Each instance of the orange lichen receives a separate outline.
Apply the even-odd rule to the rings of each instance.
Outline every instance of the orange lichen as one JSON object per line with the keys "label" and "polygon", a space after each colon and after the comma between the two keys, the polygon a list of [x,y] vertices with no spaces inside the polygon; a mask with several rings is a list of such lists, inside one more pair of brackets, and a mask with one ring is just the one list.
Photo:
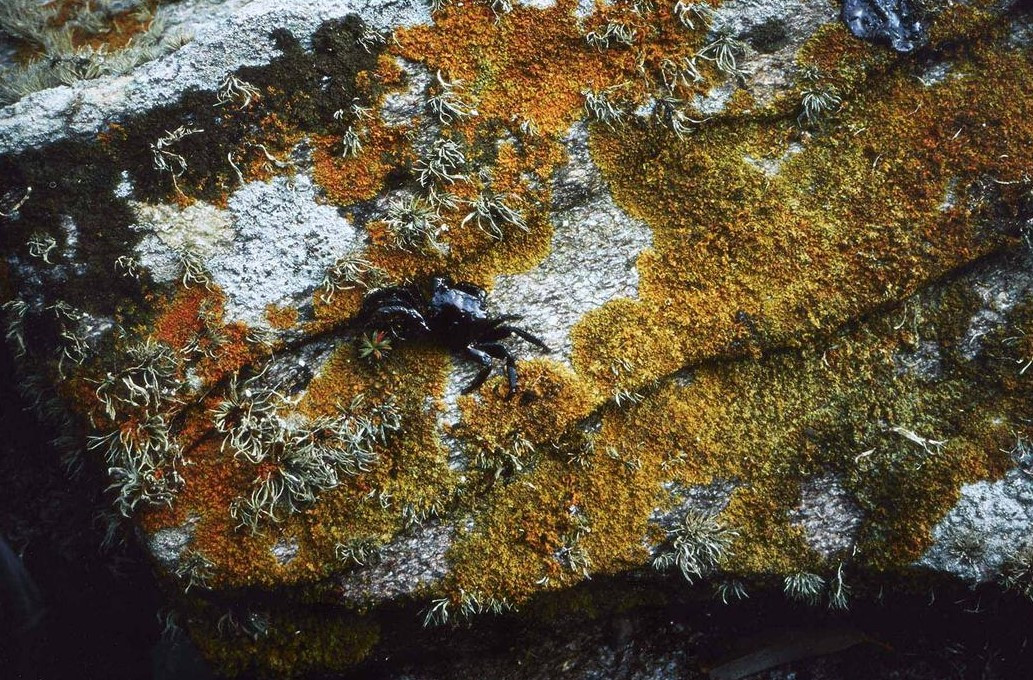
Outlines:
{"label": "orange lichen", "polygon": [[281,307],[271,303],[265,307],[265,315],[268,322],[274,329],[281,330],[286,330],[290,329],[296,325],[298,321],[298,310],[294,307]]}
{"label": "orange lichen", "polygon": [[162,310],[159,305],[159,311],[153,325],[154,329],[152,338],[176,349],[183,348],[200,333],[204,325],[201,313],[202,305],[214,305],[221,310],[222,296],[203,287],[179,288]]}
{"label": "orange lichen", "polygon": [[339,137],[324,135],[314,136],[313,141],[315,146],[313,176],[316,182],[326,189],[329,199],[340,205],[349,205],[374,198],[380,193],[385,179],[392,169],[405,160],[400,143],[406,132],[405,127],[390,127],[378,118],[363,121],[357,127],[363,149],[358,157],[342,157]]}
{"label": "orange lichen", "polygon": [[570,370],[548,361],[531,360],[520,363],[519,393],[512,398],[508,397],[508,383],[501,377],[494,379],[479,391],[477,396],[465,396],[460,399],[461,422],[455,432],[467,440],[477,441],[477,446],[490,450],[508,448],[517,436],[533,444],[541,444],[564,432],[589,409],[594,400]]}
{"label": "orange lichen", "polygon": [[646,38],[636,50],[619,47],[602,51],[586,43],[583,29],[575,16],[576,0],[562,0],[545,9],[518,6],[497,20],[488,4],[474,3],[462,7],[448,6],[436,14],[434,25],[413,27],[397,31],[398,53],[408,59],[426,64],[434,71],[439,70],[450,80],[460,80],[477,99],[478,118],[497,121],[515,131],[522,121],[531,121],[544,136],[561,136],[582,114],[585,90],[601,91],[624,82],[632,96],[639,86],[638,61],[654,68],[659,61],[690,55],[699,45],[701,33],[682,30],[664,6],[654,15],[638,15],[630,3],[620,2],[599,11],[593,21],[621,20]]}

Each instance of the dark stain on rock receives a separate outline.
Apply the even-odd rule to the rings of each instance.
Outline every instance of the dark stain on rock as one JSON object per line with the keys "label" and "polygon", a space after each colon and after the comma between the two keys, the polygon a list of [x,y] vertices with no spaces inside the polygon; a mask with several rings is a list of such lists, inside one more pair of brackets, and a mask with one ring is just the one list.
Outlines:
{"label": "dark stain on rock", "polygon": [[855,37],[875,43],[888,45],[897,52],[910,52],[926,42],[927,26],[918,7],[909,0],[843,0],[841,17]]}
{"label": "dark stain on rock", "polygon": [[761,53],[768,54],[776,52],[787,45],[789,41],[789,36],[784,22],[776,18],[771,18],[753,27],[743,36],[755,50]]}
{"label": "dark stain on rock", "polygon": [[[119,130],[117,156],[129,165],[138,198],[151,201],[165,201],[179,193],[191,198],[217,202],[241,182],[236,170],[267,161],[270,154],[286,163],[282,134],[285,129],[299,134],[316,133],[341,134],[356,121],[352,104],[366,104],[368,94],[355,85],[358,73],[375,69],[380,47],[371,45],[369,52],[357,41],[367,28],[355,14],[341,20],[324,22],[313,35],[313,51],[305,51],[296,37],[284,30],[275,31],[272,37],[282,54],[266,65],[241,68],[233,75],[254,87],[260,93],[245,106],[239,101],[220,103],[217,92],[189,90],[177,103],[150,111]],[[177,130],[192,130],[164,147],[170,155],[165,158],[172,171],[155,168],[155,143]]]}
{"label": "dark stain on rock", "polygon": [[[0,157],[0,176],[11,178],[12,184],[32,188],[31,196],[19,207],[17,219],[6,222],[0,230],[0,250],[22,261],[38,264],[39,280],[32,288],[50,304],[58,300],[97,315],[111,315],[121,300],[138,295],[141,283],[118,275],[113,264],[120,255],[131,253],[138,236],[129,230],[133,215],[124,201],[114,194],[120,176],[113,158],[103,149],[94,144],[66,140],[41,149],[30,149],[18,155]],[[49,265],[29,256],[27,243],[37,233],[53,238],[56,244]]]}

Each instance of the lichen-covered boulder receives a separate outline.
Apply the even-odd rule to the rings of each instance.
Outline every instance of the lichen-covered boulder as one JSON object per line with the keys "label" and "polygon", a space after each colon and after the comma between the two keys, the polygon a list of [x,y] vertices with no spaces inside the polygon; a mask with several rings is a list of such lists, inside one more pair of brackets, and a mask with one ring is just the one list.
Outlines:
{"label": "lichen-covered boulder", "polygon": [[[114,521],[133,529],[166,580],[181,623],[222,672],[304,673],[339,670],[359,662],[391,636],[378,612],[412,607],[428,625],[513,609],[598,575],[650,569],[713,586],[729,602],[757,584],[776,584],[790,599],[842,608],[869,587],[887,590],[937,572],[1031,591],[1033,284],[1029,247],[1033,216],[1033,18],[1007,3],[907,4],[909,52],[853,36],[846,10],[824,2],[432,2],[183,2],[99,3],[38,21],[36,3],[13,3],[0,22],[12,41],[0,120],[0,282],[7,342],[19,358],[23,389],[55,432],[71,470],[104,477]],[[503,369],[472,395],[461,393],[481,366],[468,356],[354,321],[365,296],[378,286],[423,285],[438,274],[485,288],[491,315],[514,315],[553,352],[513,338],[520,389],[510,397]]]}

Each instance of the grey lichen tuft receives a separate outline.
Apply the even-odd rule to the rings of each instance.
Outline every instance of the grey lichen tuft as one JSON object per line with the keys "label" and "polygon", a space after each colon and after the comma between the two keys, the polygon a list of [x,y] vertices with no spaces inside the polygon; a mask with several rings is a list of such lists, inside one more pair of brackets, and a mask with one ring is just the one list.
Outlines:
{"label": "grey lichen tuft", "polygon": [[664,95],[657,99],[654,111],[661,124],[668,128],[680,139],[684,139],[689,134],[695,130],[695,126],[704,123],[707,119],[693,119],[682,110],[683,102],[679,99],[671,95]]}
{"label": "grey lichen tuft", "polygon": [[429,109],[436,117],[440,123],[447,125],[458,119],[463,119],[476,115],[475,109],[460,95],[462,82],[458,80],[450,81],[446,80],[439,69],[436,74],[437,92],[428,98],[427,103]]}
{"label": "grey lichen tuft", "polygon": [[296,513],[316,502],[320,493],[339,486],[341,474],[354,475],[367,470],[377,458],[373,446],[386,443],[388,436],[401,428],[401,418],[392,400],[370,408],[363,407],[360,395],[348,407],[340,408],[338,414],[309,420],[281,415],[274,407],[260,412],[243,443],[247,448],[240,453],[254,464],[260,463],[250,496],[236,498],[230,506],[230,515],[238,521],[238,528],[245,527],[256,534],[264,521],[279,522],[288,514]]}
{"label": "grey lichen tuft", "polygon": [[477,227],[482,231],[497,240],[501,240],[505,237],[507,227],[513,227],[521,231],[527,232],[527,225],[522,215],[510,207],[506,202],[507,197],[496,194],[485,188],[474,200],[469,202],[471,210],[461,222],[462,226],[473,220]]}
{"label": "grey lichen tuft", "polygon": [[21,358],[27,355],[25,332],[25,320],[29,310],[29,305],[23,300],[15,298],[4,303],[0,307],[5,312],[6,320],[5,336],[9,345],[13,350],[15,358]]}
{"label": "grey lichen tuft", "polygon": [[739,65],[739,60],[747,54],[748,48],[746,44],[736,38],[726,30],[718,31],[715,38],[698,52],[695,56],[712,62],[718,70],[728,75],[741,80],[745,78],[747,74]]}
{"label": "grey lichen tuft", "polygon": [[448,229],[443,223],[437,208],[429,200],[417,195],[398,195],[389,202],[385,222],[396,246],[402,250],[412,252],[428,251],[441,252],[445,249],[438,239]]}
{"label": "grey lichen tuft", "polygon": [[612,98],[612,94],[620,86],[613,86],[600,92],[589,90],[581,92],[585,99],[584,107],[589,118],[599,121],[611,129],[624,124],[626,114]]}
{"label": "grey lichen tuft", "polygon": [[843,570],[844,565],[840,562],[835,575],[830,581],[828,594],[829,600],[829,608],[844,610],[848,608],[848,601],[851,590],[846,584],[844,579]]}
{"label": "grey lichen tuft", "polygon": [[386,44],[387,40],[383,33],[371,27],[367,27],[358,37],[356,41],[358,45],[362,47],[367,53],[371,53],[377,48]]}
{"label": "grey lichen tuft", "polygon": [[999,582],[1006,590],[1017,593],[1033,601],[1033,542],[1014,551],[1007,555],[1002,565]]}
{"label": "grey lichen tuft", "polygon": [[233,609],[229,609],[219,617],[216,627],[221,636],[227,637],[240,636],[247,637],[256,642],[260,639],[268,636],[272,629],[272,622],[268,613],[260,611],[249,609],[241,613]]}
{"label": "grey lichen tuft", "polygon": [[423,627],[441,626],[445,624],[450,620],[451,616],[450,608],[451,602],[449,598],[439,598],[431,601],[430,605],[423,617]]}
{"label": "grey lichen tuft", "polygon": [[825,579],[819,575],[807,572],[796,572],[784,578],[784,593],[789,599],[803,602],[809,605],[817,605],[825,588]]}
{"label": "grey lichen tuft", "polygon": [[255,86],[248,82],[240,79],[231,73],[222,82],[217,92],[217,100],[215,106],[223,106],[229,104],[235,104],[239,110],[246,108],[254,101],[261,98],[260,92]]}
{"label": "grey lichen tuft", "polygon": [[703,29],[708,29],[712,23],[714,18],[714,10],[708,5],[703,3],[689,2],[682,0],[677,0],[673,7],[673,13],[682,25],[691,30],[696,29],[696,24],[698,21]]}
{"label": "grey lichen tuft", "polygon": [[182,139],[188,136],[204,132],[204,129],[180,126],[170,131],[150,144],[152,156],[152,165],[156,171],[170,173],[175,190],[180,191],[177,180],[186,170],[188,166],[187,159],[182,155],[174,152],[169,149]]}
{"label": "grey lichen tuft", "polygon": [[47,264],[53,264],[50,258],[52,253],[57,249],[57,243],[53,236],[39,232],[32,234],[26,244],[29,255],[42,261]]}
{"label": "grey lichen tuft", "polygon": [[585,40],[588,45],[596,48],[601,51],[614,45],[633,46],[636,34],[634,29],[623,24],[611,21],[605,25],[602,29],[590,31],[585,36]]}
{"label": "grey lichen tuft", "polygon": [[556,552],[555,557],[564,567],[586,579],[590,578],[592,563],[590,556],[582,543],[582,539],[591,532],[590,524],[587,518],[579,508],[574,507],[571,511],[572,528],[564,535],[560,549]]}
{"label": "grey lichen tuft", "polygon": [[109,466],[108,471],[112,483],[108,490],[117,491],[115,503],[121,514],[127,518],[140,503],[147,505],[170,505],[183,480],[177,471],[177,465],[181,460],[181,451],[171,436],[166,422],[161,415],[152,415],[144,420],[129,420],[119,428],[105,435],[89,437],[89,447],[102,450]]}
{"label": "grey lichen tuft", "polygon": [[98,384],[95,393],[109,418],[115,419],[116,415],[133,409],[159,407],[169,400],[174,400],[181,384],[176,378],[179,361],[174,351],[166,345],[147,340],[128,346],[124,354],[126,360],[123,367],[115,372],[109,373]]}
{"label": "grey lichen tuft", "polygon": [[816,125],[841,106],[841,99],[833,86],[822,88],[813,88],[802,91],[801,111],[797,119],[801,125],[812,126]]}
{"label": "grey lichen tuft", "polygon": [[190,588],[198,587],[207,589],[214,569],[214,564],[200,553],[193,550],[187,550],[181,555],[179,563],[175,571],[176,576],[183,582],[184,592],[189,592]]}
{"label": "grey lichen tuft", "polygon": [[417,173],[419,182],[422,187],[427,188],[441,182],[451,184],[458,180],[467,179],[459,170],[466,166],[467,160],[462,150],[456,142],[450,139],[438,138],[434,143],[427,157],[419,159],[414,165],[414,169]]}
{"label": "grey lichen tuft", "polygon": [[654,568],[663,572],[673,567],[677,567],[689,584],[711,572],[727,557],[730,545],[739,532],[727,527],[714,515],[690,509],[678,526],[668,532],[668,546],[653,559]]}
{"label": "grey lichen tuft", "polygon": [[349,126],[342,136],[341,144],[343,157],[348,158],[354,158],[358,157],[362,149],[362,144],[359,136],[353,126]]}
{"label": "grey lichen tuft", "polygon": [[381,547],[379,542],[371,538],[355,538],[343,543],[335,544],[335,557],[342,562],[351,563],[360,566],[371,566],[379,563],[382,558]]}
{"label": "grey lichen tuft", "polygon": [[737,601],[749,598],[744,582],[738,579],[730,578],[722,581],[717,584],[714,589],[714,593],[716,598],[720,599],[723,604],[729,604],[733,601]]}
{"label": "grey lichen tuft", "polygon": [[386,272],[358,254],[350,254],[337,260],[328,269],[320,285],[322,292],[318,295],[323,303],[330,304],[338,291],[348,290],[358,287],[366,289],[380,285],[385,281],[387,276]]}
{"label": "grey lichen tuft", "polygon": [[[11,103],[30,93],[58,86],[109,75],[124,75],[140,65],[180,48],[190,40],[190,36],[182,33],[170,33],[167,29],[167,19],[172,9],[160,8],[153,13],[146,4],[140,7],[135,18],[142,22],[149,22],[146,29],[132,38],[124,47],[109,51],[108,46],[76,45],[75,35],[100,36],[110,31],[112,17],[117,11],[111,2],[104,0],[70,5],[55,3],[42,3],[35,0],[5,0],[0,6],[0,31],[32,47],[37,55],[30,61],[0,70],[0,105]],[[59,15],[70,6],[73,13],[63,21],[59,21]]]}

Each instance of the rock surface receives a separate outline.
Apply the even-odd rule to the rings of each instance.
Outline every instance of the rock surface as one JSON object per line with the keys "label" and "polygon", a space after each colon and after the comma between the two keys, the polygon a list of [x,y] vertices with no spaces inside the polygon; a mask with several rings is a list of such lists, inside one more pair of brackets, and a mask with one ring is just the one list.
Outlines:
{"label": "rock surface", "polygon": [[[420,607],[428,626],[511,610],[598,576],[656,568],[715,584],[726,599],[754,582],[785,582],[788,597],[838,607],[866,593],[850,580],[863,572],[878,591],[895,587],[890,573],[953,575],[979,585],[996,582],[1029,560],[1033,491],[1029,457],[1033,308],[1029,235],[1033,225],[1032,31],[1028,9],[973,3],[922,11],[929,45],[909,55],[856,39],[828,2],[619,3],[591,8],[569,0],[542,4],[367,2],[187,1],[169,5],[169,30],[192,30],[193,41],[132,71],[32,93],[0,110],[0,280],[7,342],[19,357],[23,388],[59,434],[71,467],[86,466],[108,477],[111,504],[139,534],[172,590],[185,589],[179,612],[208,657],[225,672],[314,673],[344,669],[377,650],[379,609]],[[521,389],[511,399],[497,373],[475,394],[461,395],[477,365],[431,344],[379,338],[352,322],[368,289],[426,281],[439,273],[489,289],[487,307],[547,341],[548,355],[513,338]]]}

